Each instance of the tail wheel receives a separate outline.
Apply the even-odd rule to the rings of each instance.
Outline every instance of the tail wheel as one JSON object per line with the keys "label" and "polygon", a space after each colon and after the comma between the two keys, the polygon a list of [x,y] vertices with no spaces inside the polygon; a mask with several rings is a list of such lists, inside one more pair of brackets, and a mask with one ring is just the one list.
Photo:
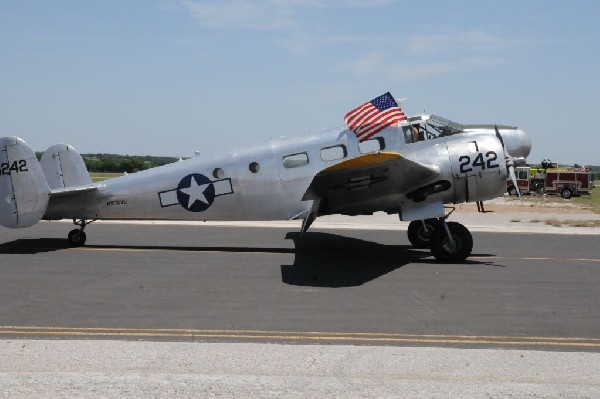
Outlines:
{"label": "tail wheel", "polygon": [[472,235],[466,227],[459,223],[453,222],[448,222],[447,226],[452,237],[453,242],[450,241],[446,229],[441,226],[433,234],[431,242],[431,251],[433,256],[439,261],[452,262],[462,262],[471,254],[473,243]]}
{"label": "tail wheel", "polygon": [[86,236],[85,232],[79,229],[75,229],[71,231],[70,231],[68,235],[68,241],[71,247],[80,247],[84,245],[86,241]]}
{"label": "tail wheel", "polygon": [[431,248],[431,239],[435,231],[439,225],[439,221],[436,219],[427,219],[423,221],[419,220],[409,222],[408,230],[408,238],[411,244],[416,248]]}

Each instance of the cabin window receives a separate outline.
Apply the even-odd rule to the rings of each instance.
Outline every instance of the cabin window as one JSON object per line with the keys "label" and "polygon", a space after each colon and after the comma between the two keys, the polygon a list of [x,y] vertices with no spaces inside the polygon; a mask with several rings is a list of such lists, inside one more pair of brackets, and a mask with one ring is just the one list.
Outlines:
{"label": "cabin window", "polygon": [[382,137],[378,137],[376,138],[370,139],[359,143],[359,149],[361,153],[368,153],[380,151],[384,149],[385,147],[385,143],[383,138]]}
{"label": "cabin window", "polygon": [[296,153],[298,154],[294,154],[288,155],[283,157],[283,166],[286,168],[295,168],[307,165],[309,163],[309,159],[307,154],[305,153]]}
{"label": "cabin window", "polygon": [[224,176],[224,172],[222,168],[215,168],[213,171],[213,177],[217,179],[222,179]]}
{"label": "cabin window", "polygon": [[328,147],[321,149],[320,156],[323,161],[331,161],[341,159],[346,157],[347,155],[346,147],[342,145],[337,145],[335,146]]}
{"label": "cabin window", "polygon": [[260,169],[260,165],[256,162],[253,162],[249,164],[249,170],[253,173],[258,173]]}

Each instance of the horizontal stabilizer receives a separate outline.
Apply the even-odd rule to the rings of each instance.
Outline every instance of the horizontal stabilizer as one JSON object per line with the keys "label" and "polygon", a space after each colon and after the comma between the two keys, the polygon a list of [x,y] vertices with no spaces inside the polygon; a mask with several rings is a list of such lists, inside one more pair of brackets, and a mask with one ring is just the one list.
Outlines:
{"label": "horizontal stabilizer", "polygon": [[50,189],[46,181],[41,167],[33,151],[25,141],[17,137],[5,137],[0,139],[0,225],[11,228],[20,228],[32,226],[38,222],[43,216],[49,201]]}
{"label": "horizontal stabilizer", "polygon": [[51,191],[51,198],[58,197],[63,197],[85,193],[95,191],[99,188],[95,185],[89,185],[87,186],[68,188],[56,189]]}

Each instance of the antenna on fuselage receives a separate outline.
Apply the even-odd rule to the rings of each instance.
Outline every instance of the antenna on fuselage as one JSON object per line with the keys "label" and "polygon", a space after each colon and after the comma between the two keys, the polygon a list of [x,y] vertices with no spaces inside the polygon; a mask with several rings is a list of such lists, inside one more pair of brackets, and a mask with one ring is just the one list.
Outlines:
{"label": "antenna on fuselage", "polygon": [[168,142],[164,136],[162,137],[165,142],[170,150],[171,150],[172,154],[176,154],[174,155],[177,159],[178,157],[178,161],[183,161],[182,157],[176,153],[176,152],[169,141]]}

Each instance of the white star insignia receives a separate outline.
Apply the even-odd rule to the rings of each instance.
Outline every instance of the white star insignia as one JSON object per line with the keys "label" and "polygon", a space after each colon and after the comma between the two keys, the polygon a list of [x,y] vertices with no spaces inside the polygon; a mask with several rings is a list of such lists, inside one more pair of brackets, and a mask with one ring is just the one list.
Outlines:
{"label": "white star insignia", "polygon": [[198,185],[195,178],[191,177],[190,187],[180,189],[180,191],[189,196],[187,208],[191,208],[196,201],[201,201],[205,203],[205,204],[209,204],[209,202],[204,194],[204,192],[208,187],[211,183],[207,184]]}

